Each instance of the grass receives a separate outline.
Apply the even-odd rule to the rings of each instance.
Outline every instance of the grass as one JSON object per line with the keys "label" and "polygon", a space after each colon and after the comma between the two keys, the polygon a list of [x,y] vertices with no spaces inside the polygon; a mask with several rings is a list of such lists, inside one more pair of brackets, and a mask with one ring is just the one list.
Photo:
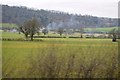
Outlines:
{"label": "grass", "polygon": [[[40,41],[2,41],[2,57],[3,61],[2,66],[2,77],[5,78],[114,78],[118,77],[118,43],[116,42],[112,43],[111,39],[90,39],[82,38],[84,39],[79,38],[75,39],[65,38],[38,38],[42,40]],[[24,35],[22,34],[7,32],[2,32],[2,38],[13,38],[17,39],[21,38],[24,39]],[[109,31],[114,28],[96,28],[97,31]],[[59,34],[47,34],[50,36],[59,36]],[[9,26],[11,24],[2,24],[5,25]],[[88,31],[93,29],[87,28],[87,29]],[[74,34],[78,36],[81,34]]]}
{"label": "grass", "polygon": [[21,33],[21,34],[13,32],[6,32],[2,31],[2,38],[13,38],[17,39],[20,38],[24,38],[24,34]]}
{"label": "grass", "polygon": [[[73,39],[67,38],[38,38],[42,40],[40,41],[2,41],[2,51],[3,65],[2,63],[3,71],[3,78],[114,78],[118,77],[118,57],[117,59],[118,53],[118,42],[112,42],[111,39],[96,39],[76,38],[78,39],[71,38]],[[5,38],[13,38],[17,39],[20,38],[24,38],[24,35],[22,34],[7,32],[2,32],[2,37]]]}
{"label": "grass", "polygon": [[4,28],[13,29],[13,28],[17,29],[18,27],[18,25],[11,23],[0,23],[0,28]]}
{"label": "grass", "polygon": [[89,31],[90,32],[94,31],[101,32],[109,32],[115,28],[116,29],[118,29],[118,27],[109,27],[107,28],[93,28],[95,29],[91,28],[86,28],[85,31]]}
{"label": "grass", "polygon": [[112,44],[111,39],[75,39],[63,38],[65,39],[48,38],[44,39],[43,37],[42,41],[36,42],[26,41],[3,41],[3,48],[2,46],[3,54],[3,77],[6,78],[51,78],[91,78],[89,77],[96,78],[116,78],[118,74],[117,72],[118,68],[117,63],[118,50],[118,46],[117,42]]}

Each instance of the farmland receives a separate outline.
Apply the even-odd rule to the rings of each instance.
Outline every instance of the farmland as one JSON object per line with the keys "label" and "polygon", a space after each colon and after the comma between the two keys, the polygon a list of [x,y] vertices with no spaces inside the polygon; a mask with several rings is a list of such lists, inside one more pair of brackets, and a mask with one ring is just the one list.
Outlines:
{"label": "farmland", "polygon": [[[111,39],[95,39],[89,38],[91,39],[83,38],[76,38],[78,39],[72,38],[73,39],[67,38],[40,38],[38,39],[42,41],[2,41],[2,47],[3,69],[3,78],[50,78],[114,78],[118,77],[118,43],[116,42],[112,42]],[[5,32],[3,34],[3,38],[24,38],[24,36],[22,34],[14,33],[9,34]]]}
{"label": "farmland", "polygon": [[[85,28],[84,30],[88,32],[96,32],[94,31],[99,32],[109,32],[113,29],[116,28],[114,29],[118,29],[118,27],[110,27],[106,28],[102,27],[104,28]],[[11,23],[0,23],[0,25],[3,25],[1,26],[0,27],[0,28],[7,29],[5,28],[10,29],[17,29],[18,27],[18,25]]]}
{"label": "farmland", "polygon": [[0,23],[0,29],[17,29],[18,27],[18,25],[11,23]]}
{"label": "farmland", "polygon": [[[99,6],[95,1],[89,4],[85,2],[73,1],[72,3],[68,1],[52,2],[48,5],[48,1],[46,5],[46,0],[44,1],[35,3],[34,0],[31,4],[20,1],[20,2],[13,2],[12,0],[11,6],[7,5],[10,2],[1,4],[2,8],[0,12],[2,12],[0,26],[0,33],[2,33],[2,37],[0,34],[0,42],[2,42],[1,50],[2,55],[0,55],[0,65],[1,63],[0,70],[0,77],[13,80],[17,78],[29,78],[35,78],[35,80],[41,78],[41,79],[46,78],[63,78],[67,79],[72,78],[72,79],[77,78],[109,78],[112,80],[114,80],[110,78],[116,78],[115,79],[119,77],[119,69],[118,62],[119,64],[118,57],[118,53],[119,48],[118,44],[120,37],[120,31],[118,27],[119,20],[116,18],[109,18],[113,16],[108,15],[104,18],[106,12],[105,11],[109,12],[107,9],[103,10],[101,15],[94,12],[99,11],[96,6]],[[83,13],[85,8],[85,14],[81,14],[81,10]],[[27,4],[29,7],[22,6]],[[42,7],[40,8],[40,3],[42,3]],[[83,5],[80,8],[79,10],[79,5]],[[17,5],[12,7],[12,4]],[[91,15],[96,14],[96,17]],[[94,10],[92,8],[96,8],[96,11]],[[93,11],[90,15],[88,13]],[[80,11],[78,14],[76,11]],[[22,5],[16,6],[19,4],[18,3]],[[30,8],[30,6],[33,7],[34,8]],[[97,1],[98,3],[102,3]],[[100,6],[102,7],[106,5]]]}
{"label": "farmland", "polygon": [[102,32],[100,31],[105,32],[109,32],[113,29],[116,28],[114,29],[118,29],[118,27],[110,27],[112,28],[108,27],[109,28],[93,28],[95,29],[91,28],[85,28],[85,31],[90,31],[88,32],[93,31]]}

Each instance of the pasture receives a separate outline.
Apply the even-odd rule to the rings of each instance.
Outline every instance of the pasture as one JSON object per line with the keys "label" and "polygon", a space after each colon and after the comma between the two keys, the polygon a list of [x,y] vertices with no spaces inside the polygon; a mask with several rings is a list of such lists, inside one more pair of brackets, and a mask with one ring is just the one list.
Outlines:
{"label": "pasture", "polygon": [[[71,38],[73,39],[67,38],[38,38],[42,40],[40,41],[2,41],[2,52],[3,63],[2,65],[3,69],[2,74],[3,72],[3,78],[114,78],[118,77],[118,43],[116,42],[112,42],[111,39],[90,39],[82,38],[84,39],[78,38],[77,39]],[[23,38],[23,35],[19,36],[16,36],[19,34],[14,34],[13,38]],[[7,35],[7,33],[2,35],[4,36],[2,37],[9,37],[10,35],[11,34]],[[12,34],[11,37],[13,34],[12,32]]]}
{"label": "pasture", "polygon": [[85,28],[85,31],[90,31],[88,32],[92,31],[95,32],[93,31],[102,32],[109,32],[114,29],[118,29],[118,27],[114,27],[108,28],[110,27],[106,28]]}

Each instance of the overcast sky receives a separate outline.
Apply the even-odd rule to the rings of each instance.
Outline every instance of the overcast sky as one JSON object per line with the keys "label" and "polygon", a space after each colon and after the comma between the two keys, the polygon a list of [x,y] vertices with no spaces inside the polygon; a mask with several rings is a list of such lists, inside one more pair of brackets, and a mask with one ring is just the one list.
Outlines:
{"label": "overcast sky", "polygon": [[30,8],[41,9],[54,10],[67,12],[72,13],[76,14],[74,13],[85,15],[91,15],[100,17],[104,17],[117,18],[118,16],[118,1],[120,0],[0,0],[0,4],[6,4],[10,6],[25,6]]}

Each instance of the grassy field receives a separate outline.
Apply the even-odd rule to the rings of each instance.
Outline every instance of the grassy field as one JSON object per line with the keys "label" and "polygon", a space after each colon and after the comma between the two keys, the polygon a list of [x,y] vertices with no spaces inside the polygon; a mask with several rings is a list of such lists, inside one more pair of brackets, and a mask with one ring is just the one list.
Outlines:
{"label": "grassy field", "polygon": [[13,29],[13,28],[17,29],[18,27],[18,25],[11,23],[0,23],[0,28],[4,28]]}
{"label": "grassy field", "polygon": [[[42,41],[2,41],[2,47],[3,69],[3,78],[50,78],[76,78],[109,78],[114,77],[115,79],[118,75],[118,42],[112,42],[111,39],[90,39],[82,38],[84,39],[78,38],[77,39],[71,38],[73,39],[67,38],[38,38]],[[21,38],[24,39],[24,35],[22,34],[7,32],[2,32],[2,37],[5,38],[12,38],[17,39]]]}
{"label": "grassy field", "polygon": [[2,31],[2,38],[13,38],[17,39],[20,38],[24,38],[24,35],[22,34],[11,32],[6,32]]}
{"label": "grassy field", "polygon": [[[3,58],[3,78],[50,78],[91,78],[89,77],[96,78],[116,78],[118,74],[118,57],[117,59],[118,53],[118,44],[116,41],[115,43],[111,42],[111,39],[84,39],[78,38],[80,39],[59,38],[41,38],[41,41],[3,41],[2,43],[3,47],[2,45],[3,54],[2,52]],[[11,37],[18,38],[23,37],[23,35],[19,36],[17,35],[12,33]],[[8,37],[11,35],[8,35],[3,33],[3,37]]]}
{"label": "grassy field", "polygon": [[110,27],[106,28],[85,28],[85,31],[94,32],[94,31],[99,32],[109,32],[114,29],[118,29],[118,27]]}

